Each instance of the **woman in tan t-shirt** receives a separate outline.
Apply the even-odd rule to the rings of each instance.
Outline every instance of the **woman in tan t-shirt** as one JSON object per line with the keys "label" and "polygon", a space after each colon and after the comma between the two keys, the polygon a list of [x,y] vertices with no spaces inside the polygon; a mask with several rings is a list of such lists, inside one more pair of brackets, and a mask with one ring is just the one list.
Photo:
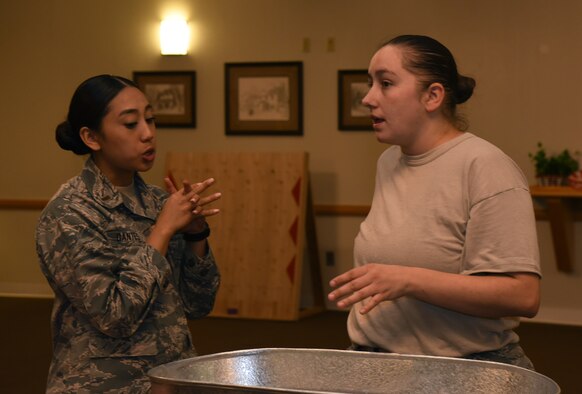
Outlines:
{"label": "woman in tan t-shirt", "polygon": [[[362,101],[370,110],[376,137],[380,142],[392,145],[379,160],[375,194],[370,213],[362,225],[355,244],[355,268],[331,280],[332,291],[328,297],[340,307],[352,307],[348,323],[348,330],[355,349],[372,349],[402,353],[487,359],[533,368],[518,344],[517,335],[511,330],[518,325],[518,317],[533,317],[538,312],[540,271],[533,211],[525,178],[515,163],[491,144],[465,131],[455,107],[471,98],[475,84],[475,80],[458,74],[454,58],[447,48],[431,37],[410,35],[397,37],[384,44],[372,57],[369,67],[370,90]],[[507,238],[506,234],[520,234],[520,239]],[[500,168],[501,176],[488,168]],[[434,197],[439,205],[428,204]]]}

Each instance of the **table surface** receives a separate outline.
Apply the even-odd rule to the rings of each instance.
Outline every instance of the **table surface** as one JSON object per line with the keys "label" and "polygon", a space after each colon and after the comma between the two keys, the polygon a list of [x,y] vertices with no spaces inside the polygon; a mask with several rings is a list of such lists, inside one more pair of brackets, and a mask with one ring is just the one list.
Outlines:
{"label": "table surface", "polygon": [[555,197],[578,198],[582,198],[582,188],[575,188],[568,186],[542,186],[534,185],[530,187],[530,191],[533,197]]}

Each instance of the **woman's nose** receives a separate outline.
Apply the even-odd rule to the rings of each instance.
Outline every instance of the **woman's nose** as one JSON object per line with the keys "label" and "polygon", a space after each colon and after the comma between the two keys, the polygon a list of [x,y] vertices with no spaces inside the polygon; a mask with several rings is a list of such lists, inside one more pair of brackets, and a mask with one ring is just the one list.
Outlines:
{"label": "woman's nose", "polygon": [[155,135],[155,126],[152,125],[147,123],[144,123],[144,127],[142,129],[141,137],[143,141],[148,141],[153,139]]}
{"label": "woman's nose", "polygon": [[372,94],[372,88],[370,88],[367,93],[363,98],[362,101],[362,105],[363,105],[369,108],[373,107]]}

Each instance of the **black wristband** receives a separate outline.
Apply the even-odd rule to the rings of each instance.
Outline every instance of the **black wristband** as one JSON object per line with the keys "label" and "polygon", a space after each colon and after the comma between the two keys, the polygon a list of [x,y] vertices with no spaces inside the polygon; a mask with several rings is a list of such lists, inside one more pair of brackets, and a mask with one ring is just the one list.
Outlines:
{"label": "black wristband", "polygon": [[195,234],[189,233],[184,233],[184,240],[188,242],[196,242],[204,240],[209,237],[210,233],[210,228],[206,227],[204,230],[198,233],[193,233]]}

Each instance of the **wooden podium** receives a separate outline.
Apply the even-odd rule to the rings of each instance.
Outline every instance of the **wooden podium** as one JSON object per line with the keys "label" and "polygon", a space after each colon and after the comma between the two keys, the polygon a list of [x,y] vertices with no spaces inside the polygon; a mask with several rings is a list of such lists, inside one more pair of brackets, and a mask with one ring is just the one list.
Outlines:
{"label": "wooden podium", "polygon": [[308,157],[306,152],[291,153],[168,153],[165,171],[170,173],[179,184],[183,178],[195,183],[211,176],[217,180],[211,192],[221,192],[223,197],[213,205],[221,209],[221,214],[207,218],[212,230],[209,241],[222,275],[221,284],[212,316],[223,317],[283,320],[294,320],[324,310],[324,303],[313,207],[308,176]]}

